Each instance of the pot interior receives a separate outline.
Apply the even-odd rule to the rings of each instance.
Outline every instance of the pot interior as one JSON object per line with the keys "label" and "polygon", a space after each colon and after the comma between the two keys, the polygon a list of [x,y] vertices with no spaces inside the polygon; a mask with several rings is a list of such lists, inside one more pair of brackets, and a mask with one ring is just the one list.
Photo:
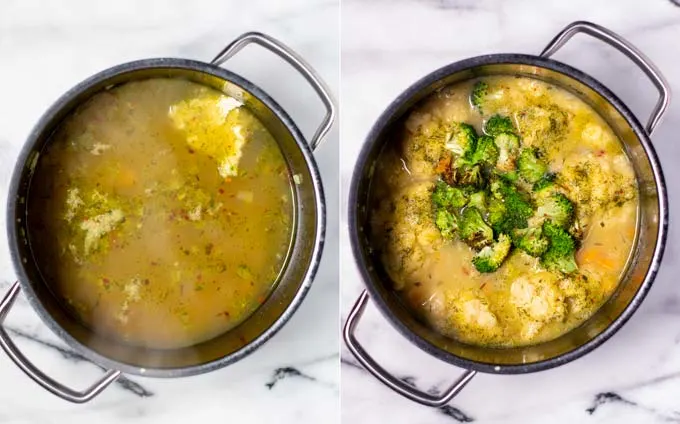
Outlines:
{"label": "pot interior", "polygon": [[[12,191],[15,196],[9,200],[9,229],[14,261],[22,283],[31,301],[43,318],[58,335],[85,348],[85,354],[106,365],[129,372],[149,375],[170,376],[200,373],[233,362],[253,350],[271,336],[288,318],[305,295],[318,260],[323,234],[323,202],[319,180],[309,150],[301,147],[306,142],[288,116],[270,99],[255,86],[228,71],[198,62],[170,59],[160,59],[126,64],[103,72],[82,83],[63,96],[43,117],[32,133],[22,153],[14,175]],[[84,326],[65,310],[41,277],[29,243],[23,235],[31,231],[26,226],[26,201],[31,185],[31,159],[44,148],[54,130],[71,111],[97,93],[127,82],[159,77],[187,79],[216,89],[241,101],[267,128],[278,143],[292,175],[298,175],[292,189],[295,203],[292,237],[288,260],[276,285],[265,302],[245,321],[231,330],[213,339],[191,347],[170,350],[142,348],[128,345],[100,336]]]}
{"label": "pot interior", "polygon": [[[641,302],[656,272],[662,248],[666,222],[663,180],[654,151],[640,125],[624,105],[603,87],[598,91],[591,87],[600,84],[576,70],[554,61],[523,55],[493,55],[471,59],[440,69],[412,86],[393,103],[372,130],[356,169],[351,196],[356,196],[356,207],[350,203],[351,236],[357,258],[370,292],[380,309],[403,334],[425,351],[453,364],[485,372],[508,373],[528,372],[551,367],[572,360],[597,346],[617,330]],[[368,210],[370,187],[374,164],[384,147],[391,141],[399,138],[389,137],[395,125],[399,124],[413,106],[442,87],[469,79],[488,75],[511,75],[539,79],[570,91],[594,108],[611,126],[622,142],[636,172],[639,190],[639,205],[637,239],[629,265],[618,287],[609,300],[588,320],[578,327],[556,339],[531,346],[512,348],[489,348],[469,345],[441,335],[418,320],[405,306],[392,288],[392,283],[384,270],[378,255],[373,253],[369,240],[371,232]]]}

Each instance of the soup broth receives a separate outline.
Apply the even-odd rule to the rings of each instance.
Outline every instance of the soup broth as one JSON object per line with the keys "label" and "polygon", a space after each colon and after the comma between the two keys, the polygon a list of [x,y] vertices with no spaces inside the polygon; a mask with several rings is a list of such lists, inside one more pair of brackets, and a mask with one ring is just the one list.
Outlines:
{"label": "soup broth", "polygon": [[[637,188],[634,170],[613,130],[593,109],[571,93],[541,81],[525,77],[495,76],[448,86],[415,107],[379,157],[371,186],[371,222],[373,243],[396,290],[412,311],[441,333],[470,344],[501,347],[523,346],[556,338],[586,320],[608,299],[625,271],[636,238],[637,218]],[[470,216],[479,218],[481,231],[471,232]],[[485,163],[483,146],[490,147],[495,153]],[[555,199],[567,199],[564,216],[555,209],[564,205]],[[468,135],[476,141],[470,147]]]}
{"label": "soup broth", "polygon": [[251,315],[270,293],[287,258],[293,224],[293,207],[290,172],[276,142],[257,118],[236,100],[210,88],[182,79],[151,79],[128,83],[96,94],[62,122],[37,160],[28,200],[29,239],[42,276],[71,312],[97,333],[131,344],[155,348],[175,348],[197,344],[227,331]]}

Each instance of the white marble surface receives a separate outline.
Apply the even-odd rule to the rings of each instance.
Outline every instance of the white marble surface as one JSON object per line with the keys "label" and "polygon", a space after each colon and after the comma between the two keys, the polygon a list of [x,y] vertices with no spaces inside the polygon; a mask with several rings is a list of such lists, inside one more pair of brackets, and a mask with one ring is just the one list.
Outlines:
{"label": "white marble surface", "polygon": [[[680,175],[676,162],[680,157],[678,134],[680,123],[680,9],[667,0],[543,0],[342,0],[342,138],[341,177],[343,196],[341,219],[341,307],[343,319],[362,289],[346,235],[346,195],[355,157],[369,128],[385,107],[408,85],[431,71],[450,62],[485,53],[516,52],[537,54],[560,29],[573,20],[590,20],[615,30],[644,51],[667,77],[677,95],[653,139],[668,181],[672,216],[670,234],[662,268],[647,299],[629,323],[607,343],[581,359],[558,368],[529,375],[509,376],[478,375],[447,409],[431,409],[413,403],[391,392],[359,367],[343,345],[342,352],[342,422],[361,423],[387,422],[394,424],[470,422],[489,423],[635,423],[680,422],[680,289],[677,277],[680,267],[677,261],[680,237],[675,221]],[[370,303],[357,335],[380,362],[399,376],[408,377],[421,389],[442,388],[460,374],[460,370],[429,357],[403,339]],[[589,72],[620,95],[644,121],[655,100],[655,91],[637,68],[613,50],[581,36],[554,57]]]}
{"label": "white marble surface", "polygon": [[[337,0],[241,1],[236,0],[94,1],[3,0],[0,4],[0,187],[3,204],[7,193],[8,178],[21,145],[33,124],[57,97],[83,79],[110,66],[135,59],[166,56],[209,60],[227,43],[245,31],[258,30],[276,37],[293,47],[315,67],[337,94],[339,85],[339,4]],[[236,364],[209,374],[174,381],[132,377],[115,384],[89,405],[73,405],[56,398],[31,381],[0,353],[0,422],[4,424],[152,423],[219,422],[264,423],[338,423],[339,405],[337,250],[338,174],[337,170],[338,134],[336,129],[315,155],[322,170],[329,210],[326,251],[316,281],[305,302],[284,329],[255,353]],[[241,53],[225,66],[263,87],[288,110],[306,135],[312,133],[324,113],[312,90],[281,61],[255,46]],[[43,369],[67,384],[81,389],[101,375],[101,370],[74,354],[43,325],[21,296],[6,322],[22,350]],[[4,293],[14,278],[4,233],[0,237],[0,293]]]}

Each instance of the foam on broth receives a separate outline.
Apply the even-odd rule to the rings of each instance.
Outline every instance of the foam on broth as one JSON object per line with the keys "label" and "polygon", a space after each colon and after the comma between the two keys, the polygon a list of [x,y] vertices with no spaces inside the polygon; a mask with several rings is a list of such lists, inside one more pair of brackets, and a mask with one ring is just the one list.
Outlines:
{"label": "foam on broth", "polygon": [[29,239],[43,277],[67,308],[95,332],[127,343],[155,348],[174,348],[192,345],[224,333],[251,315],[270,293],[285,262],[291,239],[293,212],[291,180],[286,163],[275,140],[257,118],[235,100],[202,85],[179,79],[152,79],[128,83],[97,94],[73,112],[58,127],[44,151],[40,154],[29,194]]}

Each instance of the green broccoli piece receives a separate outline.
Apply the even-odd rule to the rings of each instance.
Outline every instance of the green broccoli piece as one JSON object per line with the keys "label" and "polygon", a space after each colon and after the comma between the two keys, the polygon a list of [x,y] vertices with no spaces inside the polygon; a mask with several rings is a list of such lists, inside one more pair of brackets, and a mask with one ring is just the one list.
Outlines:
{"label": "green broccoli piece", "polygon": [[514,237],[514,243],[518,248],[535,257],[541,257],[548,249],[549,245],[549,241],[542,233],[542,228],[534,228],[515,230]]}
{"label": "green broccoli piece", "polygon": [[554,182],[556,178],[555,174],[551,173],[547,173],[542,176],[539,180],[534,183],[533,188],[533,192],[540,192],[545,189],[554,187]]}
{"label": "green broccoli piece", "polygon": [[554,224],[566,229],[570,227],[574,213],[574,205],[566,196],[559,192],[555,192],[548,196],[539,197],[536,201],[537,205],[536,215],[540,217],[545,217],[552,221]]}
{"label": "green broccoli piece", "polygon": [[488,221],[491,226],[496,232],[498,234],[506,215],[506,210],[505,205],[501,199],[493,197],[489,199],[487,207],[488,217]]}
{"label": "green broccoli piece", "polygon": [[518,172],[513,170],[513,171],[504,172],[497,170],[493,173],[501,179],[511,184],[515,183],[519,180],[519,176]]}
{"label": "green broccoli piece", "polygon": [[515,134],[509,133],[501,133],[494,136],[494,141],[499,150],[499,155],[497,163],[498,168],[504,171],[510,171],[515,169],[515,161],[516,160],[520,145],[519,137]]}
{"label": "green broccoli piece", "polygon": [[480,211],[475,207],[467,207],[463,212],[459,224],[459,235],[461,239],[474,249],[479,249],[493,242],[493,231],[484,220]]}
{"label": "green broccoli piece", "polygon": [[440,209],[436,211],[435,218],[435,224],[440,231],[443,237],[448,238],[453,238],[455,233],[458,228],[458,221],[456,217],[451,213],[444,209]]}
{"label": "green broccoli piece", "polygon": [[453,181],[457,184],[463,186],[467,186],[475,188],[481,188],[485,183],[481,168],[479,165],[474,165],[464,160],[459,160],[454,165],[452,176]]}
{"label": "green broccoli piece", "polygon": [[477,135],[475,130],[471,125],[464,123],[458,123],[453,125],[452,130],[445,144],[445,146],[448,150],[461,157],[469,158],[474,153],[476,146]]}
{"label": "green broccoli piece", "polygon": [[507,257],[511,248],[511,239],[505,234],[501,234],[499,237],[497,242],[490,246],[486,246],[477,253],[472,260],[473,264],[478,271],[482,273],[488,273],[496,271]]}
{"label": "green broccoli piece", "polygon": [[473,87],[470,97],[470,101],[473,106],[481,113],[483,113],[482,106],[485,98],[488,92],[488,84],[483,81],[477,81]]}
{"label": "green broccoli piece", "polygon": [[476,149],[472,156],[471,161],[474,164],[479,164],[492,167],[496,165],[499,155],[499,150],[494,141],[493,137],[487,135],[483,135],[478,138]]}
{"label": "green broccoli piece", "polygon": [[560,226],[547,220],[543,225],[543,233],[548,239],[550,244],[548,250],[542,255],[541,260],[542,264],[547,268],[551,270],[555,270],[566,274],[574,272],[578,269],[574,256],[575,250],[575,243],[571,236]]}
{"label": "green broccoli piece", "polygon": [[480,212],[484,213],[487,209],[486,204],[486,192],[482,191],[478,191],[470,195],[468,203],[468,206],[472,206],[477,208]]}
{"label": "green broccoli piece", "polygon": [[491,183],[491,192],[495,199],[503,202],[503,206],[505,210],[504,214],[497,213],[499,216],[493,219],[489,218],[492,223],[494,231],[501,233],[511,234],[513,229],[526,228],[528,224],[527,220],[533,215],[534,211],[532,206],[527,196],[512,185],[505,181],[498,179]]}
{"label": "green broccoli piece", "polygon": [[441,209],[460,208],[466,205],[468,201],[466,193],[462,190],[458,188],[450,186],[442,181],[438,181],[431,196],[433,205],[436,209]]}
{"label": "green broccoli piece", "polygon": [[515,129],[511,119],[500,115],[494,115],[485,122],[484,129],[485,133],[491,136],[496,136],[503,133],[515,133]]}
{"label": "green broccoli piece", "polygon": [[533,184],[539,181],[546,173],[548,169],[547,165],[539,159],[537,150],[533,148],[526,148],[521,150],[517,160],[517,166],[521,177],[528,182]]}

